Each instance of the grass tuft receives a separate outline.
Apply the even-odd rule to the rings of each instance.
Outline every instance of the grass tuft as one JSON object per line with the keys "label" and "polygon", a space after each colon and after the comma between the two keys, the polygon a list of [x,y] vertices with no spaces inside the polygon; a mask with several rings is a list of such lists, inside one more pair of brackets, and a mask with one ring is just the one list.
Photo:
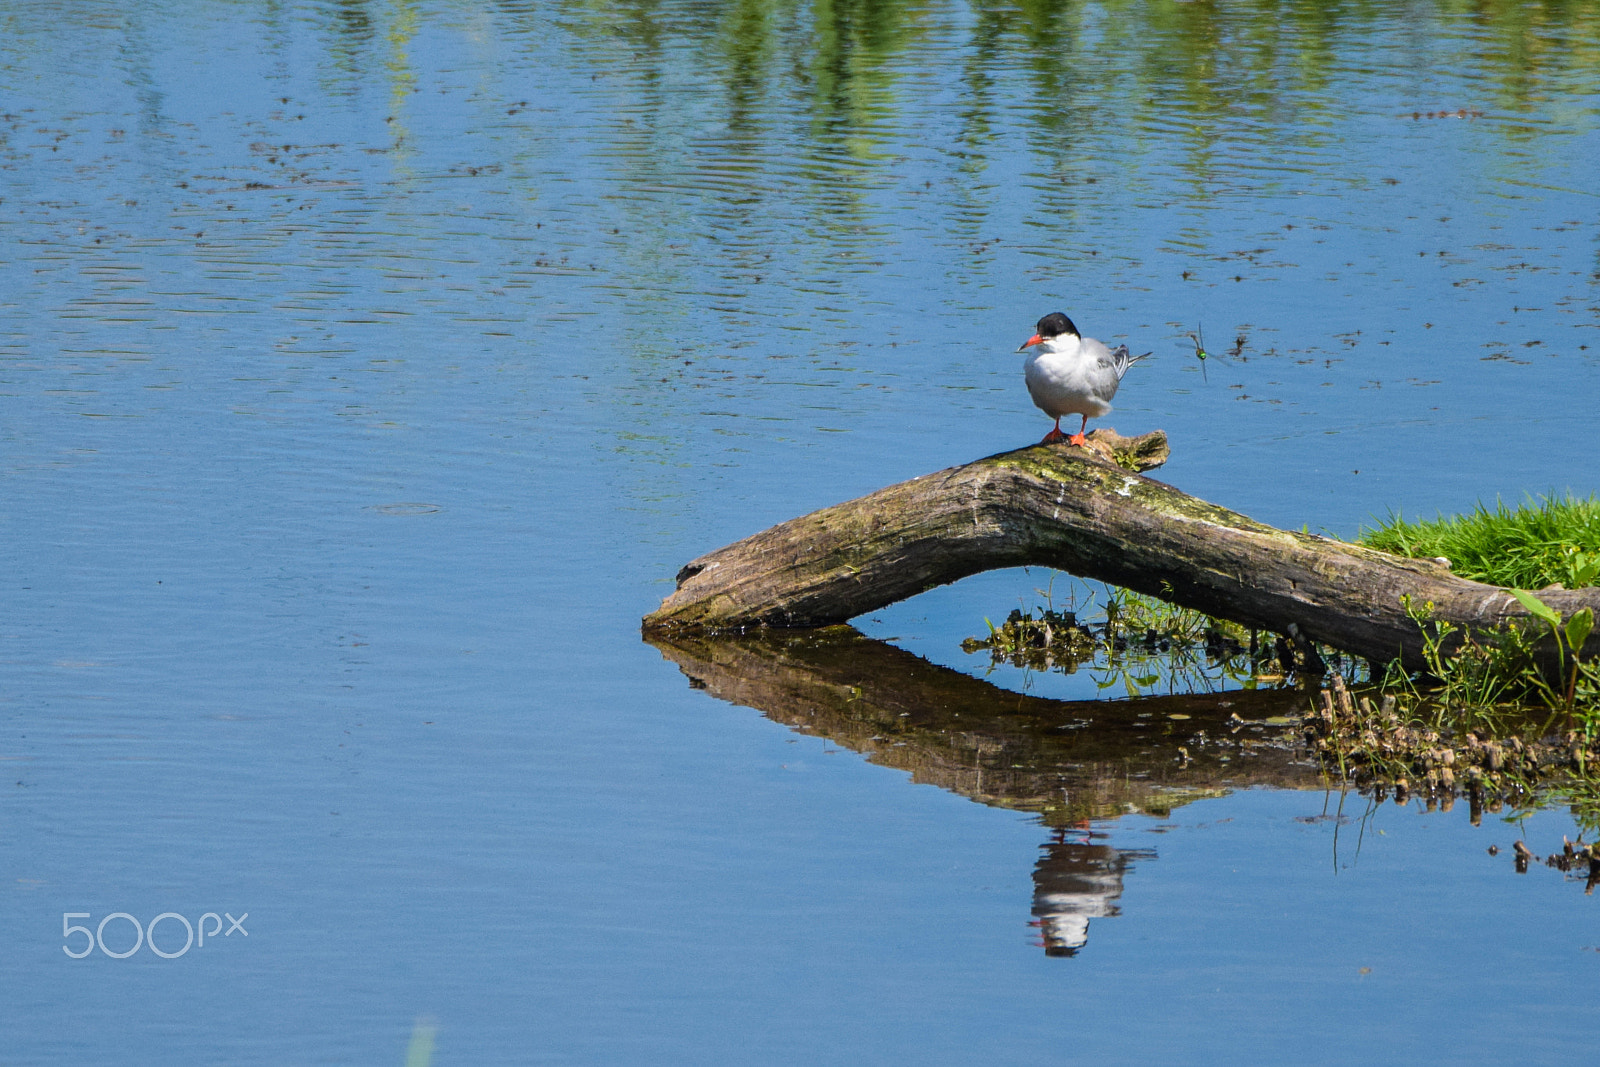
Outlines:
{"label": "grass tuft", "polygon": [[1491,510],[1480,503],[1466,515],[1411,522],[1393,513],[1375,529],[1362,529],[1358,541],[1369,547],[1413,558],[1446,557],[1457,576],[1506,587],[1537,590],[1558,583],[1570,589],[1600,584],[1600,499],[1569,496],[1538,498],[1512,509],[1498,500]]}

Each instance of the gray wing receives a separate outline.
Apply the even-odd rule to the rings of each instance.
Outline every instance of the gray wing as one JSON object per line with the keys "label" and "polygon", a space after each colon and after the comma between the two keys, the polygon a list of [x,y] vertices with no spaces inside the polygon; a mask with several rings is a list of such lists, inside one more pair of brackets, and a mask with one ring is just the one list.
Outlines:
{"label": "gray wing", "polygon": [[1130,356],[1126,344],[1119,346],[1116,350],[1105,352],[1099,356],[1098,361],[1101,367],[1114,374],[1115,379],[1119,382],[1131,366],[1152,353],[1148,352],[1135,356]]}
{"label": "gray wing", "polygon": [[1127,373],[1129,368],[1150,353],[1145,351],[1138,355],[1128,355],[1128,346],[1119,343],[1116,350],[1111,350],[1096,340],[1095,344],[1094,363],[1099,366],[1100,371],[1114,381],[1122,382],[1122,376]]}

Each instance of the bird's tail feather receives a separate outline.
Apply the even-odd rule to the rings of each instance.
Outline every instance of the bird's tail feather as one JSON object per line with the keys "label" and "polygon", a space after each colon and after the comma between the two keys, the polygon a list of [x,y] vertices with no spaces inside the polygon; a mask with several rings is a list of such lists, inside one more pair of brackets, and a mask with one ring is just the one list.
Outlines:
{"label": "bird's tail feather", "polygon": [[1136,356],[1129,356],[1126,344],[1119,346],[1113,353],[1113,362],[1118,380],[1122,378],[1131,366],[1153,354],[1149,351]]}

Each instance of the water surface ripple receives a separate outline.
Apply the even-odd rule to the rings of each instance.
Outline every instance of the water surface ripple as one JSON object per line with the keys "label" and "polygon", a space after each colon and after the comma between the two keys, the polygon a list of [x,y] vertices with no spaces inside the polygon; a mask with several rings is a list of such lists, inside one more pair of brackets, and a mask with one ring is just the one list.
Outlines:
{"label": "water surface ripple", "polygon": [[[1220,706],[1092,707],[1093,678],[976,672],[958,642],[1050,580],[1038,574],[987,574],[861,620],[847,647],[656,650],[636,629],[691,557],[792,515],[1042,436],[1014,350],[1045,311],[1064,309],[1090,334],[1155,352],[1127,381],[1107,425],[1171,435],[1167,481],[1271,523],[1347,535],[1392,508],[1420,515],[1533,492],[1600,489],[1588,451],[1600,384],[1600,3],[1379,3],[790,0],[147,2],[12,0],[0,9],[0,699],[0,922],[13,963],[0,983],[6,1063],[737,1062],[1345,1062],[1367,1055],[1477,1062],[1580,1053],[1594,1030],[1600,923],[1582,883],[1546,866],[1515,874],[1512,841],[1555,851],[1573,813],[1404,809],[1317,790],[1314,770],[1244,734],[1217,746]],[[117,914],[250,917],[181,956],[71,957],[60,927]],[[1184,335],[1201,324],[1219,359],[1203,378]],[[134,935],[119,918],[103,934],[118,953]]]}

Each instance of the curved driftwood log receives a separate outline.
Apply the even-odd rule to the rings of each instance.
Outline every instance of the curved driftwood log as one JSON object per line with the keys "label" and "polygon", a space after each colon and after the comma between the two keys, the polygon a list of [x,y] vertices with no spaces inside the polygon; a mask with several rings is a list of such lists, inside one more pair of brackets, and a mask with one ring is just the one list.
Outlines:
{"label": "curved driftwood log", "polygon": [[[733,632],[756,626],[791,628],[832,625],[983,570],[1037,564],[1122,586],[1242,624],[1319,642],[1383,663],[1397,656],[1410,667],[1422,667],[1422,634],[1401,602],[1433,603],[1434,618],[1476,631],[1528,616],[1507,590],[1454,577],[1443,563],[1403,558],[1322,537],[1275,529],[1136,473],[1096,450],[1057,443],[1019,449],[887,487],[862,498],[810,513],[701,557],[680,570],[677,590],[643,621],[645,632]],[[1090,439],[1133,466],[1155,466],[1165,457],[1164,433],[1127,440],[1103,429]],[[1541,591],[1541,599],[1564,615],[1586,605],[1600,613],[1600,589]],[[1600,629],[1586,648],[1600,653]]]}

